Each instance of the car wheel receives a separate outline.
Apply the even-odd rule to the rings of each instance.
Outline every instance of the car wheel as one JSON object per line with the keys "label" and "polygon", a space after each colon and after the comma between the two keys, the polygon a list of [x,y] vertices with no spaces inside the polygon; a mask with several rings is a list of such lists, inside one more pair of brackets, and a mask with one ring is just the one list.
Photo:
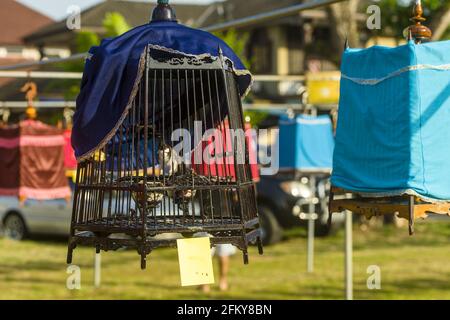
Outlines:
{"label": "car wheel", "polygon": [[264,245],[268,245],[276,243],[280,241],[283,235],[283,231],[271,209],[265,206],[259,206],[259,212],[260,222],[262,234],[262,241]]}
{"label": "car wheel", "polygon": [[333,234],[333,231],[334,233],[336,229],[326,223],[324,223],[318,222],[320,223],[315,223],[315,228],[314,233],[315,231],[315,236],[320,237],[324,237]]}
{"label": "car wheel", "polygon": [[25,239],[27,235],[27,231],[25,223],[23,219],[20,215],[16,213],[13,213],[8,215],[4,221],[4,236],[10,239],[19,241]]}
{"label": "car wheel", "polygon": [[319,215],[319,219],[316,220],[314,225],[315,227],[315,236],[319,237],[323,237],[332,235],[336,234],[338,230],[342,227],[342,221],[336,221],[336,219],[334,219],[331,225],[329,225],[328,220],[328,214],[326,213],[321,212]]}

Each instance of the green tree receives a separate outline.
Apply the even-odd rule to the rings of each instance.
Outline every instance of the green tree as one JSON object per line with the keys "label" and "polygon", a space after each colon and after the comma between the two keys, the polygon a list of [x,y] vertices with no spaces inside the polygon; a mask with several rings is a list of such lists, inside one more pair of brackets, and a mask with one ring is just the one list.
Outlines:
{"label": "green tree", "polygon": [[347,1],[341,2],[330,5],[325,8],[330,25],[330,42],[326,49],[321,47],[319,43],[319,48],[325,52],[327,52],[335,63],[339,63],[344,46],[344,43],[347,38],[351,46],[358,47],[360,46],[360,38],[357,19],[356,16],[361,3],[361,0],[349,0]]}
{"label": "green tree", "polygon": [[[382,25],[381,34],[390,36],[394,36],[398,38],[403,38],[404,29],[413,23],[409,20],[412,15],[412,10],[415,0],[383,0],[378,3],[381,9],[381,13]],[[428,26],[433,32],[433,40],[437,40],[450,39],[450,0],[422,0],[422,6],[424,10],[424,15],[427,20],[424,24]]]}
{"label": "green tree", "polygon": [[105,28],[106,32],[106,37],[115,37],[120,35],[130,30],[130,27],[127,22],[125,18],[120,13],[116,12],[109,12],[108,14],[107,12],[103,21],[103,27]]}
{"label": "green tree", "polygon": [[[126,20],[119,12],[107,12],[102,22],[105,32],[102,36],[111,37],[115,37],[127,32],[131,28],[126,21]],[[74,100],[79,93],[79,80],[59,80],[57,81],[50,81],[44,91],[51,91],[57,89],[65,91],[65,100]],[[90,31],[82,31],[76,34],[76,51],[81,53],[86,52],[92,47],[100,44],[100,35]],[[68,72],[82,72],[84,68],[84,60],[75,61],[65,62],[58,65],[61,70]]]}
{"label": "green tree", "polygon": [[[246,32],[238,32],[234,29],[230,29],[225,32],[218,32],[214,34],[223,40],[240,58],[243,63],[247,69],[251,69],[252,61],[247,57],[246,52],[247,44],[248,46],[249,34]],[[250,120],[252,127],[257,127],[259,123],[268,117],[269,113],[261,111],[254,111],[248,110],[244,112],[245,118]],[[251,100],[251,97],[247,97],[246,100]]]}
{"label": "green tree", "polygon": [[218,37],[224,41],[240,58],[243,63],[247,69],[251,69],[251,61],[247,57],[246,53],[246,49],[248,42],[249,38],[249,34],[246,32],[238,32],[234,29],[230,29],[225,32],[219,32],[213,33]]}

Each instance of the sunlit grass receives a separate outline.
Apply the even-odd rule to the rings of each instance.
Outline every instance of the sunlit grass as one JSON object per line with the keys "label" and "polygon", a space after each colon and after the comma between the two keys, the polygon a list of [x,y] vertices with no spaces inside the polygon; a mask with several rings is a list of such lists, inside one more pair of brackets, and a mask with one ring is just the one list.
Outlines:
{"label": "sunlit grass", "polygon": [[[141,272],[139,256],[133,250],[102,253],[102,286],[98,289],[93,288],[93,267],[94,249],[83,247],[77,248],[74,253],[74,264],[80,265],[82,272],[82,289],[70,291],[66,287],[66,243],[62,241],[31,240],[17,243],[0,238],[0,299],[7,299],[342,299],[344,295],[344,235],[342,231],[332,237],[316,239],[315,270],[313,274],[306,274],[306,239],[290,236],[288,241],[266,248],[264,256],[258,256],[255,248],[250,249],[250,265],[244,266],[240,254],[233,257],[230,275],[230,290],[222,294],[215,285],[210,295],[205,295],[194,287],[180,288],[177,255],[176,249],[159,249],[149,255],[147,270]],[[450,299],[450,220],[430,221],[418,223],[415,236],[409,237],[406,229],[396,229],[392,227],[377,228],[366,232],[361,231],[355,225],[354,240],[354,286],[356,299]],[[381,269],[381,290],[368,290],[366,284],[368,275],[366,271],[369,265],[378,265]]]}

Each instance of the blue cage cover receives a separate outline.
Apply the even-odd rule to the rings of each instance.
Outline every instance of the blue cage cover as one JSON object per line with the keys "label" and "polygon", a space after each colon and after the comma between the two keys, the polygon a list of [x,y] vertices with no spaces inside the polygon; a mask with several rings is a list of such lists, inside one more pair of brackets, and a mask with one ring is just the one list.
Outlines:
{"label": "blue cage cover", "polygon": [[280,129],[279,135],[280,169],[291,169],[303,171],[330,171],[332,166],[332,160],[334,144],[333,132],[331,119],[326,115],[317,117],[304,115],[300,115],[293,118],[283,115],[280,119],[279,125]]}
{"label": "blue cage cover", "polygon": [[384,195],[416,194],[426,198],[440,200],[450,200],[450,41],[436,42],[415,45],[412,41],[405,45],[393,48],[377,46],[366,49],[348,49],[343,53],[339,111],[333,164],[332,185],[356,192]]}
{"label": "blue cage cover", "polygon": [[231,64],[235,75],[240,95],[244,97],[249,91],[252,81],[252,76],[239,58],[225,42],[212,34],[169,21],[155,21],[135,28],[117,37],[104,39],[99,46],[92,47],[86,60],[80,92],[77,98],[77,106],[74,116],[72,136],[72,144],[78,161],[88,158],[108,143],[123,122],[132,104],[145,69],[145,50],[148,46],[151,50],[150,55],[163,54],[169,57],[173,55],[202,58],[209,57],[217,60],[221,49],[224,59]]}

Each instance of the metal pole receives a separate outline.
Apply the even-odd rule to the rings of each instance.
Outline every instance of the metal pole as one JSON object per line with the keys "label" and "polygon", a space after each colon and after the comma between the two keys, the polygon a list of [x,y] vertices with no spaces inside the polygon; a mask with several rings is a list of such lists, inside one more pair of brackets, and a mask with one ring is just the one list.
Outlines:
{"label": "metal pole", "polygon": [[[314,247],[315,225],[315,218],[316,214],[315,209],[315,205],[316,205],[315,201],[317,193],[316,186],[316,178],[313,172],[310,176],[310,188],[312,197],[309,206],[308,234],[307,255],[307,271],[311,274],[314,270]],[[311,111],[311,116],[317,116],[317,108],[312,106]]]}
{"label": "metal pole", "polygon": [[101,253],[97,253],[95,254],[94,265],[94,286],[95,288],[99,288],[101,284]]}
{"label": "metal pole", "polygon": [[[50,79],[82,79],[83,73],[81,72],[75,72],[53,71],[18,71],[12,70],[2,71],[0,68],[0,78],[27,78]],[[283,81],[298,82],[303,82],[307,79],[305,75],[253,75],[253,80],[256,82],[279,82]],[[330,78],[331,80],[335,80],[335,78]]]}
{"label": "metal pole", "polygon": [[[261,104],[257,103],[255,104],[243,104],[244,110],[255,110],[279,112],[283,112],[286,110],[303,110],[303,104]],[[69,108],[76,108],[76,101],[36,101],[33,105],[37,108],[41,108],[50,109],[54,108],[58,109]],[[28,107],[28,101],[0,101],[0,108],[23,109]],[[324,106],[323,105],[322,110],[327,110],[332,107]]]}
{"label": "metal pole", "polygon": [[353,227],[352,220],[352,213],[346,209],[345,214],[345,222],[346,220],[345,227],[345,280],[346,300],[353,300],[353,263],[352,259],[353,255],[352,248],[352,225]]}
{"label": "metal pole", "polygon": [[79,53],[66,58],[56,58],[48,59],[37,61],[6,66],[0,66],[0,70],[12,70],[24,68],[29,68],[31,67],[45,65],[57,63],[71,61],[85,59],[88,55],[88,53]]}
{"label": "metal pole", "polygon": [[0,78],[23,78],[28,79],[26,78],[43,79],[82,79],[83,72],[63,72],[55,71],[57,72],[43,71],[17,71],[11,70],[9,71],[0,71]]}
{"label": "metal pole", "polygon": [[267,21],[286,17],[294,15],[304,10],[312,9],[340,2],[346,1],[348,0],[315,0],[300,4],[287,7],[269,12],[258,14],[256,15],[218,24],[203,28],[203,30],[211,32],[221,31],[232,28],[240,28]]}
{"label": "metal pole", "polygon": [[[74,101],[37,101],[33,103],[33,106],[37,108],[75,108],[76,106],[76,102]],[[0,101],[0,108],[12,108],[16,109],[23,108],[27,108],[29,104],[28,103],[27,101]]]}
{"label": "metal pole", "polygon": [[314,218],[315,214],[315,205],[314,201],[316,193],[316,180],[314,175],[310,175],[310,187],[312,196],[311,200],[309,204],[309,216],[308,223],[307,258],[307,272],[311,274],[314,270],[314,242],[315,220]]}
{"label": "metal pole", "polygon": [[307,79],[305,75],[253,75],[253,77],[254,81],[259,82],[277,82],[282,81],[303,82]]}

